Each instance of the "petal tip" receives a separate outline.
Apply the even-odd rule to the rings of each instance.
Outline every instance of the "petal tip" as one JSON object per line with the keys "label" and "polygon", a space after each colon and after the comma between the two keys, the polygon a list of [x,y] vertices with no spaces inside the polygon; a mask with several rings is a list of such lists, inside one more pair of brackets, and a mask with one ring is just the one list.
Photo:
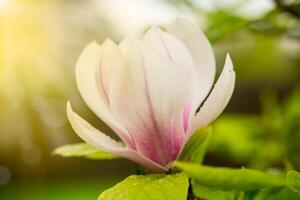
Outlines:
{"label": "petal tip", "polygon": [[119,47],[122,48],[129,45],[134,44],[138,44],[141,42],[133,36],[129,35],[127,36],[119,43]]}
{"label": "petal tip", "polygon": [[110,48],[115,48],[119,46],[114,42],[114,41],[109,38],[106,38],[104,42],[103,43],[103,47]]}
{"label": "petal tip", "polygon": [[158,34],[162,31],[161,30],[159,27],[155,26],[151,26],[144,36],[143,39],[144,40],[151,36],[153,34]]}
{"label": "petal tip", "polygon": [[90,45],[94,45],[99,46],[98,42],[95,40],[92,41],[88,44]]}
{"label": "petal tip", "polygon": [[112,43],[112,40],[108,38],[106,38],[103,43],[103,45],[108,45],[106,44]]}
{"label": "petal tip", "polygon": [[189,21],[191,20],[189,20],[185,17],[181,16],[177,16],[175,20],[172,22],[177,23],[187,23],[194,24]]}
{"label": "petal tip", "polygon": [[70,106],[70,101],[68,100],[66,104],[67,108],[68,109],[71,105]]}
{"label": "petal tip", "polygon": [[181,16],[177,16],[175,20],[173,20],[172,24],[171,22],[168,28],[177,27],[185,27],[185,28],[189,27],[201,30],[198,26],[189,19],[186,17]]}
{"label": "petal tip", "polygon": [[151,26],[149,30],[150,31],[161,31],[161,29],[157,26]]}
{"label": "petal tip", "polygon": [[67,111],[67,116],[69,120],[70,122],[73,114],[73,111],[70,101],[67,101],[66,109]]}
{"label": "petal tip", "polygon": [[70,101],[67,101],[66,105],[67,111],[71,110],[72,112],[72,109]]}
{"label": "petal tip", "polygon": [[98,42],[95,40],[93,40],[87,44],[86,47],[86,48],[90,47],[91,48],[96,48],[100,46]]}
{"label": "petal tip", "polygon": [[225,67],[223,68],[225,68],[230,72],[234,72],[233,65],[233,63],[231,57],[229,53],[227,53],[226,56],[225,63]]}
{"label": "petal tip", "polygon": [[76,68],[75,72],[79,72],[80,74],[82,69],[83,70],[88,66],[86,65],[90,65],[91,60],[99,53],[100,55],[101,47],[96,41],[92,41],[83,49],[78,59],[76,64]]}

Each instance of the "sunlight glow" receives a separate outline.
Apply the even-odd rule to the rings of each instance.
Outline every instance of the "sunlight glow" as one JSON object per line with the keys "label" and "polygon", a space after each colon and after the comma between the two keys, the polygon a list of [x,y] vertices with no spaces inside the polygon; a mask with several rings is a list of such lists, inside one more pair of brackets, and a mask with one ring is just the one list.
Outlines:
{"label": "sunlight glow", "polygon": [[11,2],[8,0],[0,0],[0,11],[5,11],[9,9]]}

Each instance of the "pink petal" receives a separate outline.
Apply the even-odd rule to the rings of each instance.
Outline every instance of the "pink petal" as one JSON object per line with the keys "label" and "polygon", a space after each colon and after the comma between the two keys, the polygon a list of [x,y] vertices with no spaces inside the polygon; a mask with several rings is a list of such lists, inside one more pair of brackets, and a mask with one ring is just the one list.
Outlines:
{"label": "pink petal", "polygon": [[183,124],[183,109],[190,96],[191,86],[190,81],[192,72],[179,66],[176,66],[166,58],[157,54],[154,50],[134,39],[126,38],[120,45],[126,68],[115,71],[116,75],[114,80],[111,82],[110,97],[111,109],[114,114],[134,138],[136,150],[152,160],[162,165],[166,165],[175,159],[183,142],[185,134]]}
{"label": "pink petal", "polygon": [[67,106],[67,110],[68,118],[74,130],[78,135],[82,139],[89,144],[100,150],[120,156],[131,160],[149,169],[154,172],[167,171],[168,169],[150,160],[144,156],[137,152],[122,145],[103,133],[93,127],[79,116],[75,113],[72,110],[70,103],[68,102]]}
{"label": "pink petal", "polygon": [[168,60],[173,64],[172,68],[175,70],[178,69],[180,73],[184,73],[189,80],[189,81],[184,82],[190,85],[186,87],[187,93],[189,96],[188,101],[185,106],[183,118],[185,130],[186,131],[189,125],[191,117],[196,109],[198,108],[200,104],[199,100],[201,97],[199,96],[202,86],[198,80],[196,66],[191,55],[189,51],[186,47],[184,43],[172,35],[168,33],[162,31],[156,27],[152,27],[145,35],[143,39],[143,43],[152,50],[156,52],[163,57]]}
{"label": "pink petal", "polygon": [[184,129],[185,133],[188,129],[189,123],[190,123],[191,113],[191,106],[192,105],[188,104],[184,107],[183,117]]}
{"label": "pink petal", "polygon": [[[93,42],[84,49],[79,58],[76,65],[76,79],[78,88],[83,98],[92,111],[107,124],[113,129],[126,144],[131,145],[132,142],[127,130],[124,129],[111,113],[103,88],[99,80],[99,74],[101,59],[103,53],[103,47],[99,46],[96,42]],[[107,50],[111,51],[112,48],[110,42],[105,44]]]}

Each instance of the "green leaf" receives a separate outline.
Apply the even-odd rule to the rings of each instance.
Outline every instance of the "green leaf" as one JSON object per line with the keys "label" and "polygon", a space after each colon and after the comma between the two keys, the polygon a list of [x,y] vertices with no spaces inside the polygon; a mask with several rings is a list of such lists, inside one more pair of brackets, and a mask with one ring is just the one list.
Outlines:
{"label": "green leaf", "polygon": [[240,169],[236,169],[220,167],[211,167],[199,165],[192,163],[180,162],[176,162],[175,166],[188,174],[192,178],[202,185],[209,187],[213,189],[228,190],[236,190],[241,191],[259,189],[275,186],[276,187],[281,186],[285,186],[286,182],[285,178],[274,176],[268,175],[259,171],[244,168]]}
{"label": "green leaf", "polygon": [[72,144],[64,145],[55,149],[52,153],[53,155],[57,155],[65,157],[82,157],[90,159],[96,159],[94,160],[100,159],[98,160],[115,159],[120,157],[104,152],[100,151],[97,149],[85,143],[78,143],[76,144]]}
{"label": "green leaf", "polygon": [[124,180],[113,187],[107,190],[101,194],[98,200],[186,200],[188,191],[188,177],[183,173],[179,173],[171,175],[157,174],[153,174],[144,176],[140,175],[134,175],[130,176]]}
{"label": "green leaf", "polygon": [[204,141],[201,145],[200,143],[197,148],[191,153],[190,160],[191,162],[201,164],[203,161],[204,157],[206,153],[211,140],[212,133],[212,129],[210,126],[206,131],[206,137]]}
{"label": "green leaf", "polygon": [[191,155],[194,151],[198,149],[205,140],[207,136],[208,132],[209,129],[205,127],[197,130],[196,131],[187,143],[181,153],[179,159],[182,160]]}
{"label": "green leaf", "polygon": [[192,181],[193,191],[194,194],[201,199],[218,200],[237,200],[235,199],[244,200],[300,200],[300,195],[294,192],[288,188],[286,187],[271,187],[263,189],[251,190],[246,191],[242,193],[241,192],[237,192],[221,190],[214,190],[204,186],[200,184],[195,181]]}
{"label": "green leaf", "polygon": [[210,22],[210,24],[207,31],[206,32],[207,37],[208,36],[209,40],[211,43],[215,43],[227,37],[228,36],[232,36],[232,34],[244,28],[249,24],[248,20],[232,14],[232,12],[220,11],[215,11],[217,12],[212,12],[208,13],[208,18]]}
{"label": "green leaf", "polygon": [[287,180],[289,188],[295,192],[298,192],[296,193],[300,194],[300,173],[296,171],[292,170],[293,171],[289,171],[287,175]]}
{"label": "green leaf", "polygon": [[286,187],[270,187],[272,188],[268,188],[260,190],[248,191],[244,193],[242,200],[300,200],[300,195],[299,195],[288,188]]}
{"label": "green leaf", "polygon": [[260,155],[260,151],[262,146],[264,146],[259,136],[263,135],[261,130],[259,118],[258,116],[246,115],[237,114],[233,115],[223,115],[214,122],[213,128],[213,132],[211,140],[209,147],[209,151],[220,157],[227,157],[231,160],[238,163],[249,162],[254,158]]}
{"label": "green leaf", "polygon": [[[243,193],[243,197],[242,200],[263,200],[266,193],[268,193],[269,188],[265,189],[259,190],[250,190],[246,191]],[[262,198],[258,199],[260,198],[257,198],[257,197],[260,192],[261,191],[262,191],[261,193],[263,194]]]}
{"label": "green leaf", "polygon": [[202,199],[217,200],[234,200],[235,198],[235,193],[230,191],[215,190],[205,186],[201,184],[196,181],[192,181],[192,187],[194,195]]}

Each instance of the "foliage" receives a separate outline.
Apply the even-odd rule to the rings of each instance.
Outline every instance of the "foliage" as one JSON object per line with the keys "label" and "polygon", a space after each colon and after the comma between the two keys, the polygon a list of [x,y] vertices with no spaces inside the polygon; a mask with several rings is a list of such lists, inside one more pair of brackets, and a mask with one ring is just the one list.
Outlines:
{"label": "foliage", "polygon": [[99,198],[99,200],[146,200],[144,199],[151,200],[184,200],[187,198],[188,186],[188,177],[182,173],[170,175],[158,174],[154,174],[142,176],[134,175],[130,176],[110,189],[103,192]]}
{"label": "foliage", "polygon": [[[197,151],[197,149],[203,145],[200,145],[204,142],[207,136],[209,131],[208,128],[204,127],[197,130],[196,131],[192,137],[187,143],[184,147],[180,155],[180,159],[185,159],[187,156],[192,155],[193,152]],[[200,155],[199,156],[200,158]]]}
{"label": "foliage", "polygon": [[98,160],[115,159],[120,157],[104,152],[100,151],[93,147],[85,143],[79,143],[77,144],[70,144],[59,147],[52,152],[53,155],[57,155],[65,157],[82,157],[90,159]]}
{"label": "foliage", "polygon": [[293,171],[288,172],[287,176],[285,177],[281,175],[271,175],[254,170],[248,169],[238,169],[204,166],[191,163],[177,162],[176,166],[188,174],[192,178],[192,182],[193,193],[198,197],[202,199],[217,200],[233,200],[237,199],[248,200],[262,200],[266,199],[270,200],[283,199],[298,200],[300,199],[299,190],[299,172]]}
{"label": "foliage", "polygon": [[300,196],[296,193],[290,190],[289,188],[285,187],[283,188],[268,188],[261,190],[248,191],[243,193],[242,199],[245,200],[281,200],[285,199],[292,200],[299,200],[300,198]]}
{"label": "foliage", "polygon": [[226,168],[222,167],[216,167],[206,166],[184,162],[177,162],[175,166],[182,170],[189,175],[192,179],[205,186],[218,190],[218,189],[225,190],[233,190],[244,191],[248,190],[261,189],[269,187],[280,187],[286,185],[286,180],[279,176],[274,176],[268,175],[259,171],[248,169],[243,168],[239,169]]}
{"label": "foliage", "polygon": [[236,197],[235,192],[225,191],[224,190],[212,189],[199,183],[196,181],[192,181],[192,186],[194,195],[202,199],[217,200],[232,200]]}
{"label": "foliage", "polygon": [[221,117],[214,125],[214,131],[209,148],[209,152],[217,156],[228,157],[236,163],[244,163],[253,168],[264,170],[275,166],[284,165],[288,159],[291,165],[298,170],[300,169],[300,162],[299,158],[300,146],[299,142],[300,106],[300,93],[298,88],[292,94],[287,97],[283,103],[279,104],[276,96],[273,92],[269,91],[264,92],[262,96],[262,113],[259,115],[242,115],[232,114]]}
{"label": "foliage", "polygon": [[300,173],[296,171],[290,171],[289,173],[288,171],[287,178],[289,187],[294,191],[300,194]]}
{"label": "foliage", "polygon": [[190,153],[190,160],[191,162],[201,164],[203,161],[209,145],[211,140],[212,134],[212,127],[209,127],[207,131],[208,131],[207,136],[204,142],[198,144],[194,151]]}

